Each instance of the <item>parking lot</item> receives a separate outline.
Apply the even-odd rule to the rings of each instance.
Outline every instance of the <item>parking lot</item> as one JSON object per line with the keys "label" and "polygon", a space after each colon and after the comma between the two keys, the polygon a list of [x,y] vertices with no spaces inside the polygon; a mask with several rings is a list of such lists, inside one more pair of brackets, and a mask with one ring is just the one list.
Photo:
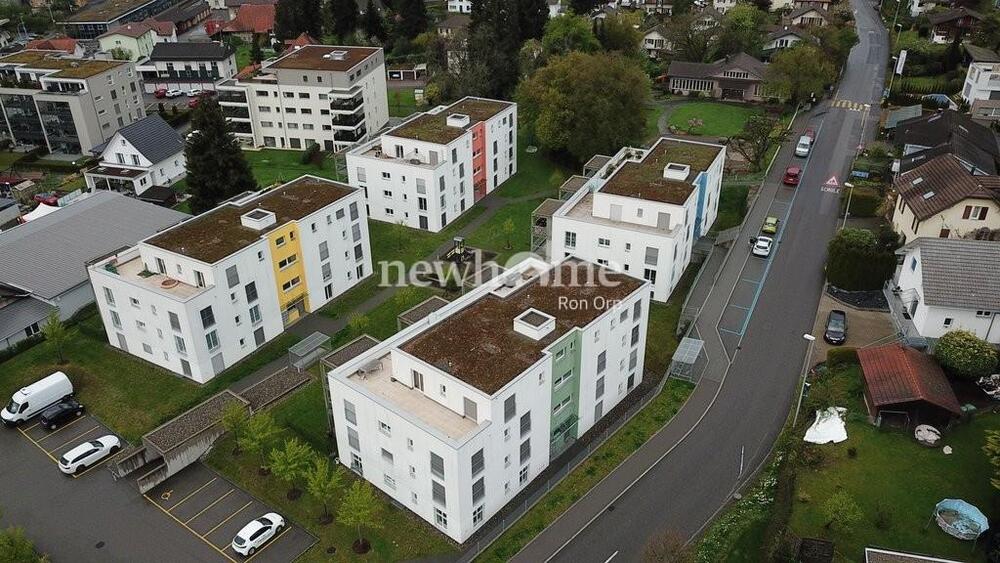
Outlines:
{"label": "parking lot", "polygon": [[236,563],[240,561],[271,562],[290,562],[306,550],[315,542],[315,538],[300,527],[290,523],[273,539],[253,555],[244,557],[234,552],[230,544],[236,533],[250,521],[272,511],[272,509],[200,463],[196,463],[146,494],[146,498],[178,524],[216,551],[223,559]]}
{"label": "parking lot", "polygon": [[[58,465],[58,461],[61,456],[82,442],[91,440],[113,433],[102,423],[92,416],[86,413],[81,416],[70,421],[55,430],[49,430],[41,425],[36,418],[18,430],[24,437],[47,456],[54,464]],[[110,456],[82,471],[71,476],[77,479],[105,465],[117,456]]]}

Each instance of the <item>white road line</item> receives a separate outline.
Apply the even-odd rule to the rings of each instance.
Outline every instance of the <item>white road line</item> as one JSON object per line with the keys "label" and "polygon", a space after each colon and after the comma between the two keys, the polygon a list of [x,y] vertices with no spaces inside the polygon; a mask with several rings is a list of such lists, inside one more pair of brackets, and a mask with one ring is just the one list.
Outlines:
{"label": "white road line", "polygon": [[619,551],[615,551],[611,556],[606,559],[604,563],[608,563],[611,561],[618,555]]}

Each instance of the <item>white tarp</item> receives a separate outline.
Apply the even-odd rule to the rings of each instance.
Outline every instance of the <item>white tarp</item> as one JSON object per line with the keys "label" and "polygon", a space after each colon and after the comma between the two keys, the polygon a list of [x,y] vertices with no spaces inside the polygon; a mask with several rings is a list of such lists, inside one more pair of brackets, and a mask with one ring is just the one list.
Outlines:
{"label": "white tarp", "polygon": [[840,407],[829,407],[828,409],[816,411],[816,419],[806,432],[804,439],[807,442],[816,444],[837,443],[845,441],[848,438],[843,416],[846,412],[846,408]]}
{"label": "white tarp", "polygon": [[33,210],[21,216],[21,220],[24,222],[28,222],[42,217],[51,213],[59,210],[60,208],[56,206],[51,206],[40,202],[39,205]]}

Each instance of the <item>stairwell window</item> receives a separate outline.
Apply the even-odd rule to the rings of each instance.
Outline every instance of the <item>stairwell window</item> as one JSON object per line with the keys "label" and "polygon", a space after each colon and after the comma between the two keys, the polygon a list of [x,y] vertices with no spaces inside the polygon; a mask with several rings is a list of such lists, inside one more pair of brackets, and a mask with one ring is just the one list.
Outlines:
{"label": "stairwell window", "polygon": [[565,232],[565,248],[576,248],[576,244],[577,236],[575,232]]}

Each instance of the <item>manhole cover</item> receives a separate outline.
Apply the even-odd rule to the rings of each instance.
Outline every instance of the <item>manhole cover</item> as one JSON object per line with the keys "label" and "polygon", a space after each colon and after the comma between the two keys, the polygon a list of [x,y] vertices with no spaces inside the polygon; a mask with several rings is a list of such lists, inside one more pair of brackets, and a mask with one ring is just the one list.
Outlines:
{"label": "manhole cover", "polygon": [[104,547],[105,546],[105,542],[104,541],[100,541],[95,544],[95,548],[100,549]]}

